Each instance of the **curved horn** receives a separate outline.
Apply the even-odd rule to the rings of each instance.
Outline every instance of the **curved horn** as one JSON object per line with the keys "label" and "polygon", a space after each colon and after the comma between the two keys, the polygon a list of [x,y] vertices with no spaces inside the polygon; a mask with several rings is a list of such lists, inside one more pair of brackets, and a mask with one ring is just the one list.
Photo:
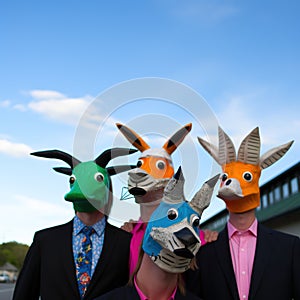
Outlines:
{"label": "curved horn", "polygon": [[177,171],[169,181],[164,190],[164,194],[163,201],[167,203],[180,203],[185,200],[184,193],[184,184],[185,180],[180,166]]}
{"label": "curved horn", "polygon": [[55,159],[59,159],[67,163],[72,169],[81,162],[82,161],[80,161],[71,155],[65,152],[58,150],[44,150],[46,151],[41,151],[30,153],[32,155],[40,157]]}
{"label": "curved horn", "polygon": [[186,135],[191,131],[192,127],[192,123],[188,123],[190,124],[187,124],[176,132],[176,133],[171,136],[171,138],[169,138],[163,146],[163,147],[167,152],[168,154],[172,154],[176,149],[183,141]]}
{"label": "curved horn", "polygon": [[293,141],[291,141],[287,143],[277,147],[273,148],[265,153],[265,154],[261,156],[259,163],[261,168],[264,169],[270,166],[277,161],[283,156],[285,155],[285,154],[289,149],[293,143]]}
{"label": "curved horn", "polygon": [[241,162],[249,164],[257,165],[259,164],[260,150],[260,145],[261,145],[260,141],[259,128],[257,127],[251,131],[244,139],[239,147],[237,160]]}
{"label": "curved horn", "polygon": [[95,163],[101,167],[105,168],[111,159],[121,156],[123,156],[131,154],[137,152],[137,150],[136,149],[124,148],[114,148],[106,150],[95,159]]}
{"label": "curved horn", "polygon": [[150,146],[143,140],[141,136],[140,136],[135,132],[131,129],[119,123],[115,123],[118,128],[128,141],[140,151],[142,152],[150,148]]}
{"label": "curved horn", "polygon": [[236,160],[236,155],[235,148],[233,143],[227,134],[223,131],[221,127],[218,127],[219,143],[219,151],[218,155],[219,161],[221,165],[232,162]]}
{"label": "curved horn", "polygon": [[194,195],[193,199],[189,203],[192,208],[201,216],[205,208],[209,206],[214,189],[214,187],[219,178],[220,174],[218,174],[213,177],[204,183],[199,191]]}
{"label": "curved horn", "polygon": [[113,166],[106,168],[107,171],[110,176],[112,176],[119,173],[133,169],[137,167],[136,165],[121,165],[117,166]]}
{"label": "curved horn", "polygon": [[61,167],[55,167],[53,168],[56,172],[60,173],[70,176],[72,175],[72,170],[71,168]]}

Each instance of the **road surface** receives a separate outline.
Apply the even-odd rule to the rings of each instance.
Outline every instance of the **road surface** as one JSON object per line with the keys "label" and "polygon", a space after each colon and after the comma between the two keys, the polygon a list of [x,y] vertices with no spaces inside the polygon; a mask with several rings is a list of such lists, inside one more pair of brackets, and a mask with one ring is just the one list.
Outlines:
{"label": "road surface", "polygon": [[12,298],[14,288],[15,284],[9,283],[0,283],[0,300],[11,300]]}

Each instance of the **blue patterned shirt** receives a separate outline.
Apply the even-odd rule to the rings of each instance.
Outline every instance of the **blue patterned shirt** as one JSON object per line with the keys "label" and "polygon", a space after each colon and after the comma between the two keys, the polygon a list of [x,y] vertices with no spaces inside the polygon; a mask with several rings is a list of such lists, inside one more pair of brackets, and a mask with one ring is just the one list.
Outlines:
{"label": "blue patterned shirt", "polygon": [[[95,233],[91,235],[92,247],[92,260],[91,277],[93,274],[103,248],[104,238],[104,232],[106,224],[106,219],[104,216],[103,218],[92,226],[94,228],[95,232]],[[72,238],[73,254],[75,266],[76,266],[76,262],[78,254],[81,250],[81,242],[84,235],[81,231],[83,227],[87,226],[75,215],[75,217],[73,221],[73,234]]]}

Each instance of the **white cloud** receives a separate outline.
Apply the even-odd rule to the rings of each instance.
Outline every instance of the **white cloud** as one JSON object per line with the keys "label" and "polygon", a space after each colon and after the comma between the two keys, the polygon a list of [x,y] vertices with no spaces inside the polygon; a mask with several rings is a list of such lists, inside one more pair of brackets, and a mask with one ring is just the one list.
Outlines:
{"label": "white cloud", "polygon": [[34,98],[39,99],[46,99],[44,100],[53,99],[64,99],[66,98],[65,95],[59,92],[51,90],[33,90],[28,93]]}
{"label": "white cloud", "polygon": [[89,104],[93,97],[87,96],[80,98],[69,98],[63,94],[56,91],[44,90],[34,90],[29,92],[30,96],[34,98],[34,101],[32,101],[28,104],[28,108],[33,111],[55,120],[71,124],[77,124],[80,117],[87,108]]}
{"label": "white cloud", "polygon": [[11,103],[10,100],[5,100],[0,102],[0,107],[9,107]]}
{"label": "white cloud", "polygon": [[26,111],[27,111],[27,107],[25,105],[21,104],[17,104],[12,107],[15,109],[23,112]]}
{"label": "white cloud", "polygon": [[25,144],[19,143],[14,143],[6,139],[0,139],[0,153],[3,153],[9,155],[9,156],[18,157],[28,156],[29,153],[32,152],[33,149],[29,146]]}
{"label": "white cloud", "polygon": [[101,101],[98,100],[93,102],[94,98],[88,95],[77,98],[71,98],[57,91],[49,90],[33,90],[27,93],[34,99],[25,106],[21,104],[16,105],[15,108],[24,111],[28,109],[53,120],[68,124],[74,125],[95,131],[99,130],[103,121],[111,127],[114,127],[114,119],[110,116],[109,118],[103,113],[102,108]]}

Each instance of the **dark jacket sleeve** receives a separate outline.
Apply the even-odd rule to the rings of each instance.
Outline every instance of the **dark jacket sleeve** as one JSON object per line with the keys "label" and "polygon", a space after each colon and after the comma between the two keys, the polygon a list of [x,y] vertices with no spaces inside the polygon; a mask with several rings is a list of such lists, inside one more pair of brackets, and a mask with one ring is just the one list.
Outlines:
{"label": "dark jacket sleeve", "polygon": [[40,256],[38,244],[37,239],[37,235],[35,234],[33,242],[29,249],[25,258],[23,266],[17,280],[13,296],[13,300],[28,300],[26,299],[34,300],[39,300],[40,282]]}
{"label": "dark jacket sleeve", "polygon": [[300,239],[296,237],[293,249],[293,291],[294,295],[293,295],[295,300],[300,300]]}

